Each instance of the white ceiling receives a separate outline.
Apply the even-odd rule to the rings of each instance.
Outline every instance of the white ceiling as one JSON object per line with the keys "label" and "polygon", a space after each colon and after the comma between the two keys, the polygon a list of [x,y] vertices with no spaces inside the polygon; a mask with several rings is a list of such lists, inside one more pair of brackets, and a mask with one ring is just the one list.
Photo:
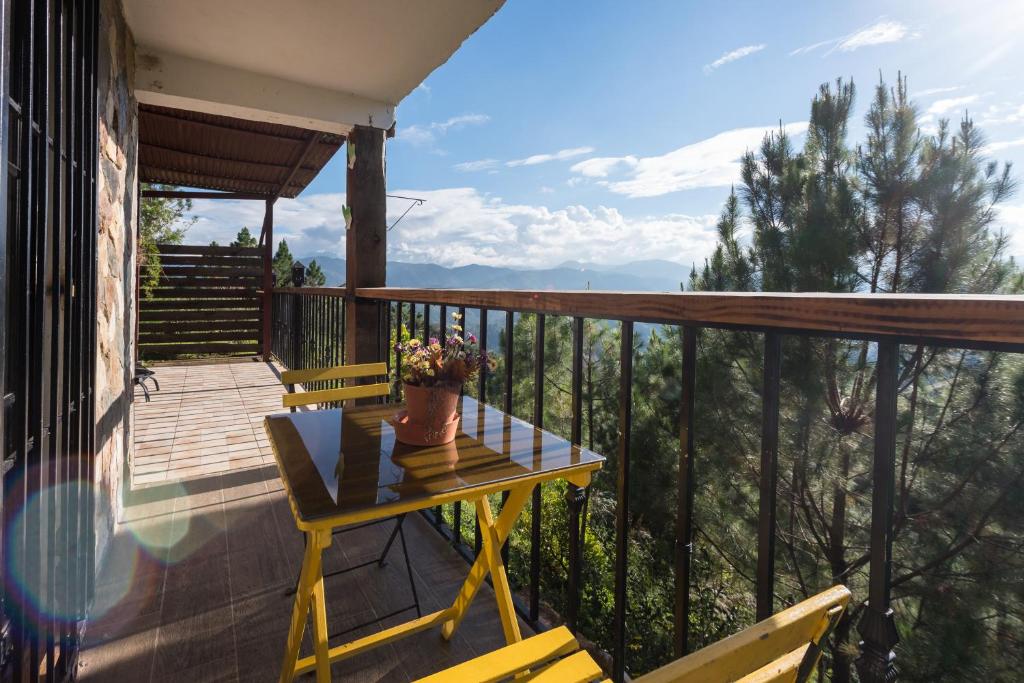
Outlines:
{"label": "white ceiling", "polygon": [[393,107],[401,101],[501,7],[503,0],[123,0],[126,16],[140,52],[183,57],[216,66],[230,67],[218,73],[245,72],[283,82],[310,86],[318,93],[330,91]]}

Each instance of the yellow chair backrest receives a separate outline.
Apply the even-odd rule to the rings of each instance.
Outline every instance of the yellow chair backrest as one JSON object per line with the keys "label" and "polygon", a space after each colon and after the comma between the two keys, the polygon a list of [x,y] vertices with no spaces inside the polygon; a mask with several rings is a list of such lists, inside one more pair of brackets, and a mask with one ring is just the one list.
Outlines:
{"label": "yellow chair backrest", "polygon": [[[822,647],[848,604],[850,593],[844,586],[835,586],[736,634],[634,680],[640,683],[802,683],[810,678],[820,658]],[[422,679],[418,683],[461,683],[465,681],[490,682],[506,681],[516,676],[534,683],[609,683],[601,669],[567,629],[562,626],[478,657]]]}
{"label": "yellow chair backrest", "polygon": [[297,370],[289,370],[281,372],[281,381],[289,391],[281,397],[283,407],[294,409],[294,407],[343,401],[353,399],[386,396],[390,395],[390,385],[386,382],[308,391],[297,393],[293,392],[295,385],[313,382],[387,376],[388,371],[385,362]]}
{"label": "yellow chair backrest", "polygon": [[789,682],[806,681],[818,662],[824,642],[838,621],[850,599],[849,589],[840,585],[827,590],[729,637],[673,662],[637,679],[638,683],[705,683],[741,681],[745,683]]}

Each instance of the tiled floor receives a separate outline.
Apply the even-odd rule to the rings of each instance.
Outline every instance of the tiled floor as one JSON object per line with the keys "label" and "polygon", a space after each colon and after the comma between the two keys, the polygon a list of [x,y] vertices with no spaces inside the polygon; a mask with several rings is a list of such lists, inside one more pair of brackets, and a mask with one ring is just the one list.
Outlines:
{"label": "tiled floor", "polygon": [[[89,618],[79,674],[83,682],[151,682],[276,681],[279,674],[293,600],[284,592],[296,582],[303,546],[274,465],[246,466],[226,472],[190,472],[190,479],[134,484],[97,582],[96,603]],[[485,584],[452,642],[444,642],[436,628],[333,665],[334,681],[408,681],[501,646],[503,640],[492,591]],[[194,401],[171,398],[190,396],[188,387],[198,385],[242,404],[250,417],[252,406],[267,406],[279,399],[279,389],[254,370],[253,366],[196,366],[160,375],[164,408],[135,423],[142,431],[158,422],[176,425],[169,446],[207,411],[192,412]],[[409,604],[405,564],[396,546],[384,568],[370,567],[326,579],[329,631],[334,634]],[[425,614],[450,605],[469,567],[417,513],[406,520],[406,534],[417,587]],[[326,570],[357,564],[378,554],[391,527],[375,526],[338,535],[325,555]],[[374,624],[330,642],[334,645],[381,628]],[[215,426],[200,428],[200,443],[217,440]],[[387,625],[411,618],[408,612],[382,622]],[[236,421],[226,421],[223,431],[235,430]],[[307,635],[302,653],[311,653]],[[227,459],[229,467],[245,461]]]}
{"label": "tiled floor", "polygon": [[282,390],[276,367],[270,364],[247,360],[243,362],[197,365],[159,366],[155,368],[160,390],[156,391],[150,381],[150,402],[144,401],[141,390],[137,388],[134,419],[133,485],[140,486],[273,464],[273,457],[262,426],[264,415],[282,410],[280,400]]}

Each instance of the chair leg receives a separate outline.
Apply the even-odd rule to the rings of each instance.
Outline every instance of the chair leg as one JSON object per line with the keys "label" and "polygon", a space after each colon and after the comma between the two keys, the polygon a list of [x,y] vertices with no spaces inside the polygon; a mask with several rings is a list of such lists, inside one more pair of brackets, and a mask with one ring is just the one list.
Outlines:
{"label": "chair leg", "polygon": [[384,567],[386,564],[386,558],[395,539],[400,534],[405,515],[398,515],[396,519],[396,524],[384,547],[382,552],[378,560],[378,567]]}
{"label": "chair leg", "polygon": [[156,391],[160,391],[160,386],[158,381],[155,376],[156,375],[152,375],[148,378],[150,379],[154,382],[155,388]]}
{"label": "chair leg", "polygon": [[146,386],[144,381],[139,381],[135,383],[142,389],[144,394],[144,398],[145,402],[150,402],[150,395],[147,387]]}
{"label": "chair leg", "polygon": [[407,572],[409,582],[417,615],[417,617],[422,617],[422,613],[410,560],[402,527],[405,515],[401,515],[398,520],[396,527],[397,527]]}

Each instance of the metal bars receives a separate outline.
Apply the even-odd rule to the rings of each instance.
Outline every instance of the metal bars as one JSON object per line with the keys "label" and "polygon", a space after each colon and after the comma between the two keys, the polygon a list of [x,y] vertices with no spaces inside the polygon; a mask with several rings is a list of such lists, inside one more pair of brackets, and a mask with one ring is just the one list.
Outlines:
{"label": "metal bars", "polygon": [[893,514],[895,479],[899,346],[891,341],[878,344],[873,474],[871,533],[868,602],[857,628],[863,639],[862,653],[855,663],[861,680],[870,683],[889,683],[897,678],[894,648],[899,641],[890,599],[892,570]]}
{"label": "metal bars", "polygon": [[778,333],[770,332],[765,335],[764,346],[762,409],[762,426],[757,566],[756,617],[759,621],[768,618],[773,612],[775,569],[776,508],[779,402],[781,363],[781,341]]}
{"label": "metal bars", "polygon": [[[542,486],[537,484],[532,493],[531,520],[530,568],[529,584],[530,606],[530,619],[535,622],[539,616],[540,588],[542,501]],[[534,357],[534,397],[533,424],[537,427],[543,429],[544,420],[545,326],[545,316],[537,313],[535,322]]]}
{"label": "metal bars", "polygon": [[[80,629],[94,584],[94,457],[96,440],[94,392],[96,333],[96,57],[98,18],[97,3],[36,0],[1,0],[0,5],[0,289],[0,454],[3,489],[3,568],[26,580],[18,594],[0,594],[0,666],[15,680],[57,680],[69,676],[79,648]],[[123,415],[126,396],[109,413]],[[0,582],[4,586],[16,585],[13,579]]]}
{"label": "metal bars", "polygon": [[620,352],[620,370],[617,469],[616,467],[616,509],[615,572],[613,617],[614,621],[612,678],[616,683],[620,683],[625,679],[626,629],[628,590],[627,581],[628,575],[630,460],[630,437],[632,422],[633,333],[635,328],[631,321],[624,321],[621,325]]}
{"label": "metal bars", "polygon": [[[863,653],[856,663],[863,681],[892,680],[895,670],[892,651],[897,639],[888,597],[891,578],[892,511],[898,348],[895,342],[884,342],[879,345],[875,448],[870,585],[870,601],[857,627],[864,638]],[[692,644],[689,623],[695,524],[694,504],[696,459],[695,419],[698,345],[701,325],[683,325],[680,330],[682,347],[679,441],[674,561],[675,577],[673,649],[678,656],[686,653]],[[622,321],[619,354],[618,445],[609,473],[615,479],[614,598],[612,621],[612,678],[618,681],[626,679],[629,612],[628,562],[629,556],[630,494],[634,323],[628,320]],[[764,366],[762,384],[760,495],[758,514],[756,596],[758,618],[770,615],[774,607],[774,561],[776,496],[779,447],[779,407],[782,361],[782,331],[764,331]],[[585,492],[570,486],[567,492],[569,548],[565,616],[570,628],[576,629],[580,619],[580,549],[583,545]],[[584,436],[585,364],[595,360],[584,355],[586,322],[581,315],[572,318],[571,441],[580,445]],[[543,314],[538,314],[533,342],[533,422],[543,427],[545,370],[544,345],[547,325]],[[528,604],[516,606],[521,615],[534,622],[539,615],[541,542],[539,514],[530,529]],[[503,409],[511,415],[518,408],[514,383],[516,310],[505,310]],[[448,528],[437,511],[432,515],[436,528],[452,541],[462,556],[470,560],[476,555],[463,541],[460,513],[454,513],[455,525]],[[480,309],[480,346],[488,349],[488,308]],[[421,336],[430,335],[430,305],[423,305]],[[410,333],[416,334],[416,304],[409,301]],[[481,373],[479,398],[488,399],[486,373]],[[402,303],[396,302],[395,334],[400,334]],[[534,510],[541,510],[535,493]]]}
{"label": "metal bars", "polygon": [[682,370],[680,424],[680,450],[677,474],[677,514],[675,548],[675,577],[674,630],[673,647],[675,658],[687,654],[689,643],[689,629],[691,566],[693,550],[693,509],[695,489],[694,474],[694,416],[696,381],[697,330],[688,326],[682,329]]}

